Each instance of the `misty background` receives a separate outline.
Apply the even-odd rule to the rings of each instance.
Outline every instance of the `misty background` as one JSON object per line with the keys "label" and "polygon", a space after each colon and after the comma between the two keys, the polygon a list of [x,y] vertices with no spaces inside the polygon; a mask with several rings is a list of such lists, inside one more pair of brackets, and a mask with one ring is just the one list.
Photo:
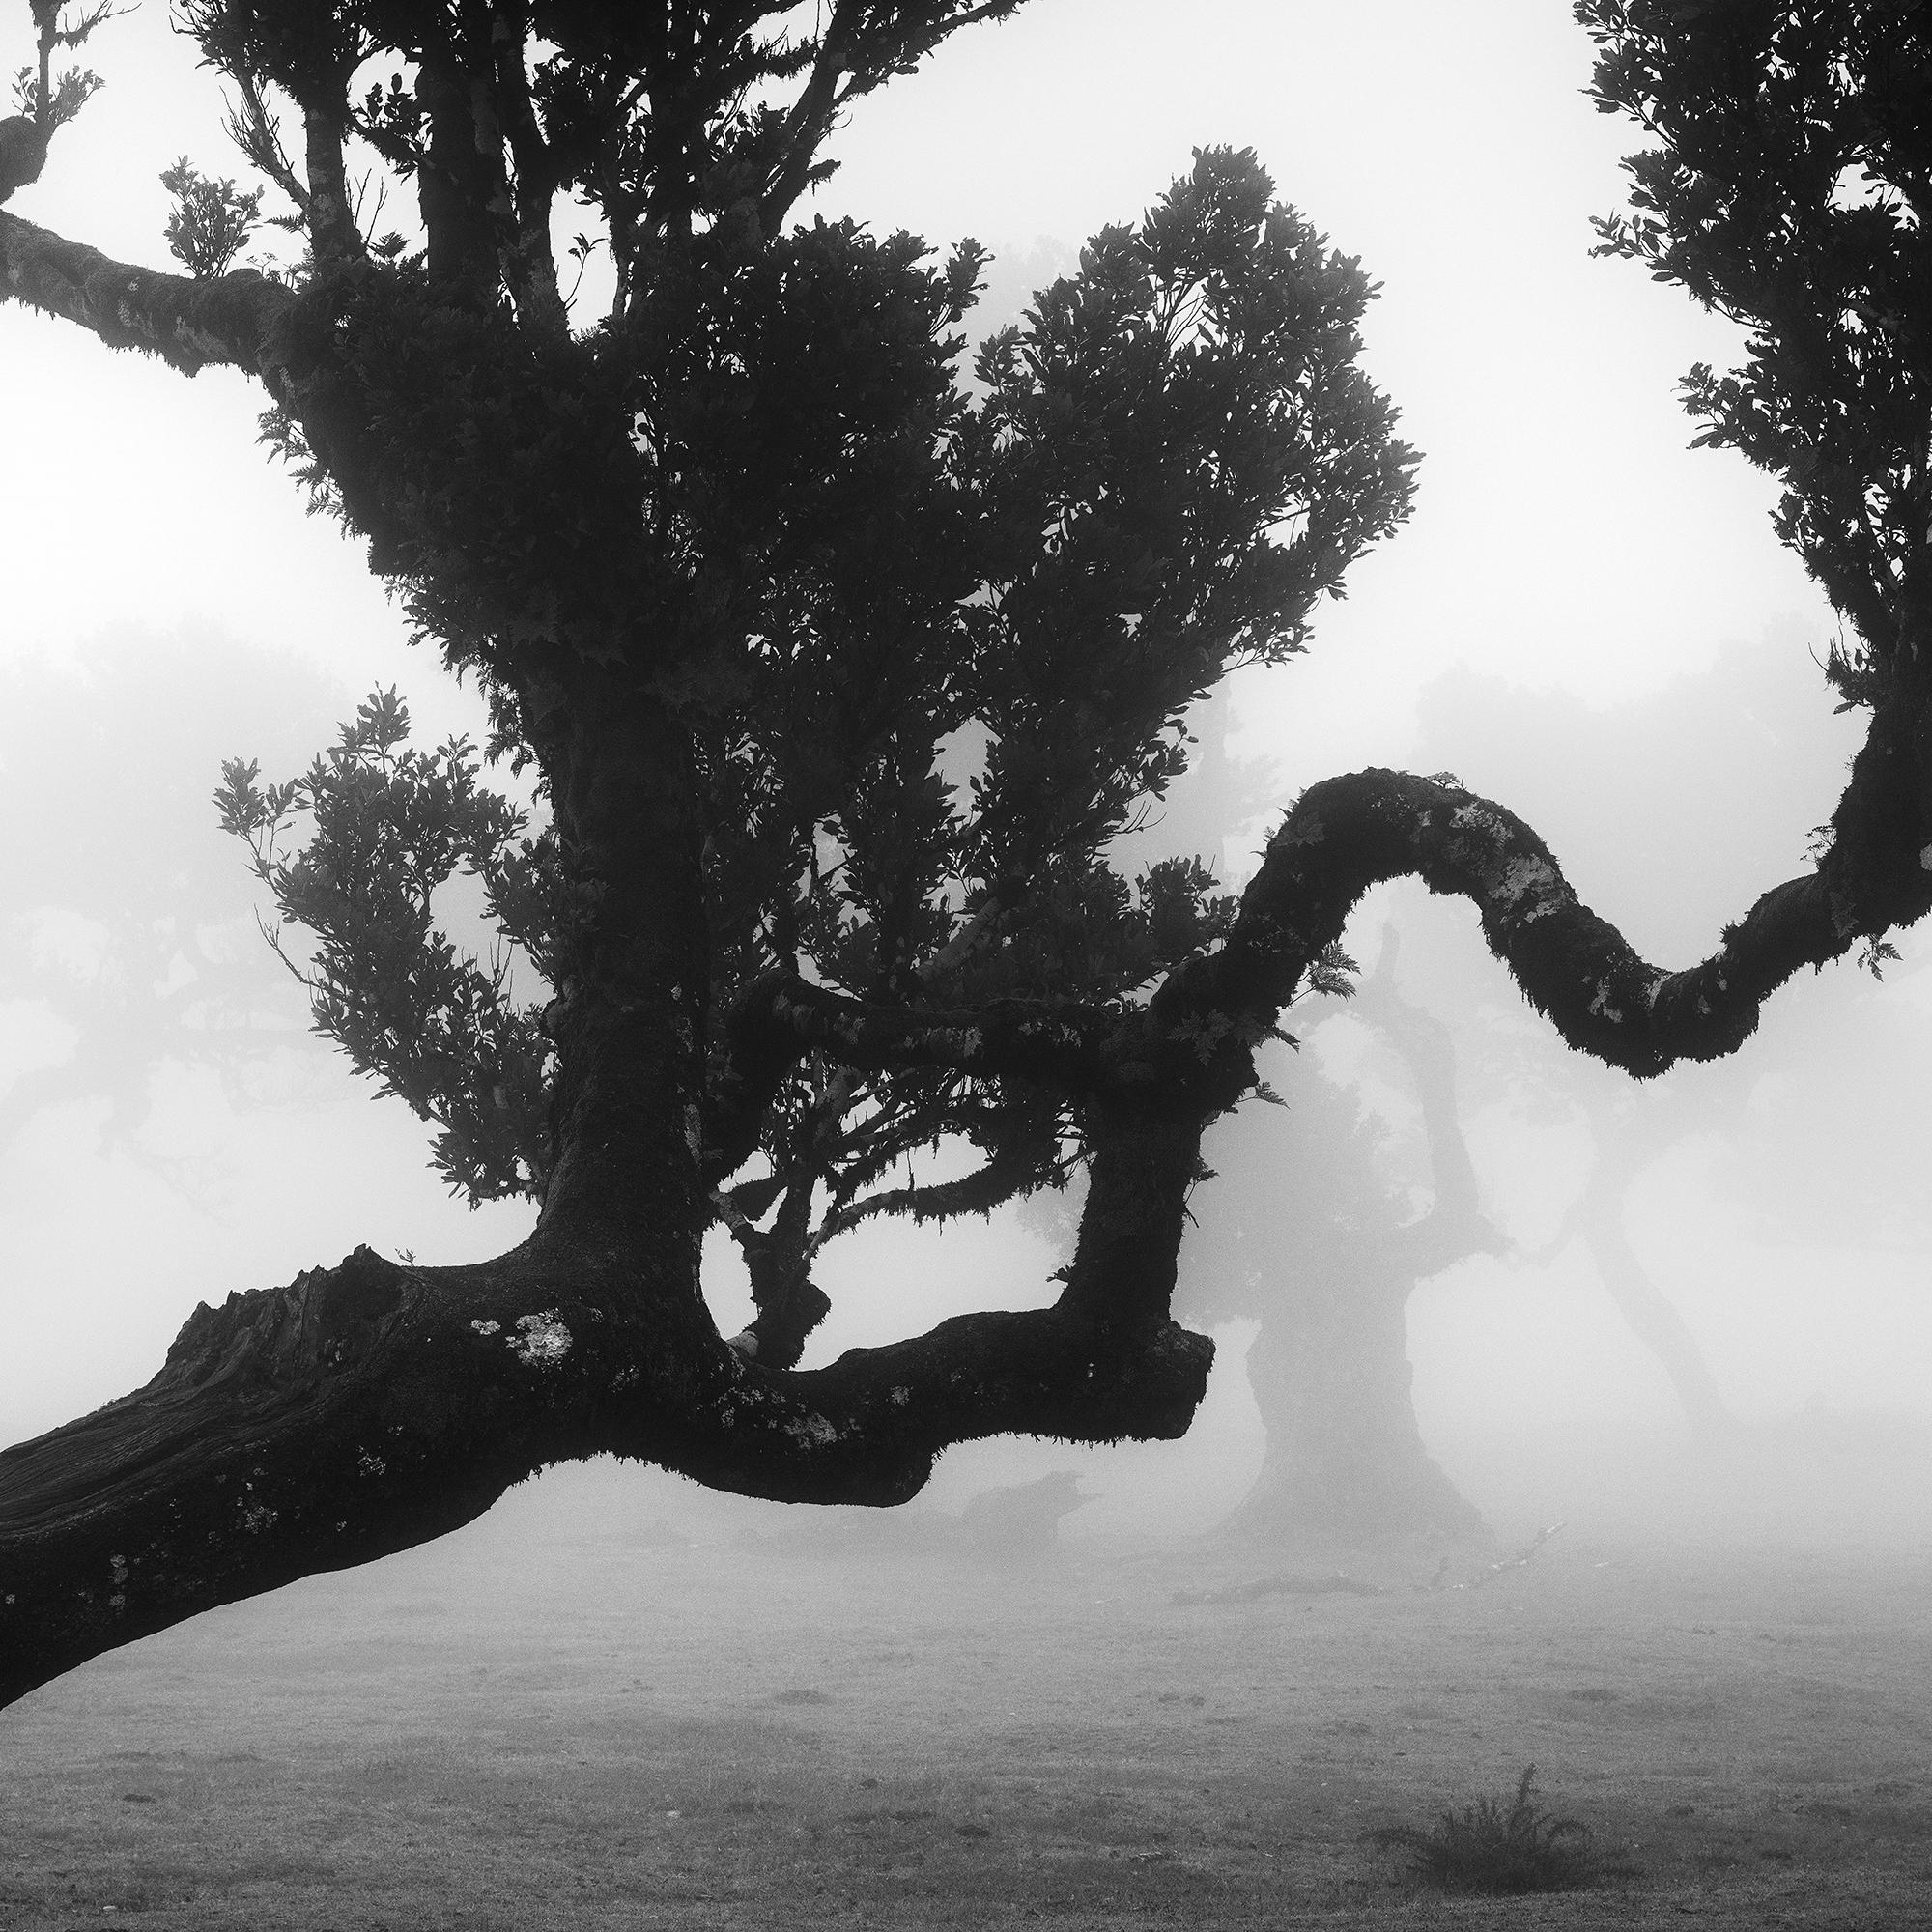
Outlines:
{"label": "misty background", "polygon": [[[1203,765],[1136,838],[1135,852],[1206,851],[1240,885],[1277,810],[1311,781],[1370,763],[1453,773],[1539,830],[1584,898],[1662,966],[1700,958],[1758,894],[1800,869],[1860,736],[1817,668],[1836,627],[1767,520],[1775,490],[1731,454],[1691,452],[1674,384],[1690,363],[1732,354],[1735,331],[1623,265],[1590,261],[1587,216],[1616,207],[1625,130],[1582,99],[1591,49],[1561,6],[1204,0],[1183,11],[1128,0],[1041,0],[857,108],[814,210],[996,249],[975,336],[1001,325],[1104,223],[1134,217],[1207,141],[1254,145],[1291,200],[1380,282],[1363,360],[1424,455],[1417,515],[1319,616],[1312,654],[1284,669],[1237,674],[1199,722]],[[453,1203],[425,1167],[426,1130],[307,1032],[306,1000],[256,929],[263,895],[208,803],[226,755],[293,777],[374,685],[399,685],[424,741],[483,729],[481,705],[408,641],[358,554],[255,446],[256,393],[227,371],[181,378],[14,307],[0,309],[0,523],[11,582],[0,653],[0,820],[10,829],[0,994],[0,1441],[32,1436],[148,1379],[191,1308],[371,1246],[453,1263],[512,1245],[533,1210]],[[1641,1087],[1566,1053],[1482,947],[1472,911],[1400,885],[1363,903],[1348,943],[1366,970],[1397,930],[1396,986],[1453,1037],[1460,1124],[1495,1244],[1419,1283],[1406,1308],[1422,1441],[1464,1497],[1500,1526],[1592,1509],[1698,1526],[1833,1526],[1889,1539],[1924,1537],[1932,1317],[1927,1138],[1913,1102],[1932,1070],[1932,983],[1914,934],[1880,980],[1846,964],[1784,988],[1742,1056]],[[31,216],[129,259],[163,264],[161,171],[181,154],[223,174],[218,91],[153,6],[102,33],[105,91],[58,146]],[[1221,1346],[1208,1402],[1186,1442],[1102,1451],[1004,1441],[950,1451],[928,1500],[949,1509],[990,1485],[1077,1467],[1094,1498],[1067,1530],[1203,1529],[1238,1504],[1262,1463],[1264,1432],[1243,1361],[1269,1313],[1260,1304],[1208,1321]],[[1049,1206],[937,1230],[879,1226],[837,1243],[817,1277],[835,1302],[808,1363],[975,1308],[1043,1303],[1065,1230]],[[1287,1107],[1364,1125],[1362,1211],[1401,1224],[1431,1205],[1431,1154],[1410,1070],[1346,1003],[1311,1000],[1287,1019],[1303,1043],[1265,1068]],[[1609,1159],[1629,1247],[1694,1347],[1725,1417],[1714,1440],[1577,1240],[1548,1253]],[[1333,1178],[1265,1150],[1284,1125],[1257,1102],[1215,1129],[1198,1220],[1258,1231],[1330,1211]],[[706,1282],[727,1334],[749,1306],[724,1244]],[[696,1509],[690,1486],[628,1471],[639,1511]],[[611,1483],[595,1470],[544,1478],[541,1492]]]}

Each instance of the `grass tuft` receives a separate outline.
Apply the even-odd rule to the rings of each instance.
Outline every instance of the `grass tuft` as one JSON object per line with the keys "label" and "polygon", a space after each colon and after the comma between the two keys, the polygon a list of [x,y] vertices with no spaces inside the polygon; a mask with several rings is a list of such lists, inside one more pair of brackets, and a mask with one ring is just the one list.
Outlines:
{"label": "grass tuft", "polygon": [[1509,1805],[1485,1799],[1459,1809],[1449,1806],[1427,1832],[1405,1826],[1379,1828],[1368,1835],[1378,1844],[1409,1851],[1408,1872],[1418,1882],[1443,1891],[1504,1895],[1579,1889],[1593,1884],[1605,1870],[1588,1828],[1575,1818],[1553,1816],[1533,1801],[1534,1766],[1526,1766]]}

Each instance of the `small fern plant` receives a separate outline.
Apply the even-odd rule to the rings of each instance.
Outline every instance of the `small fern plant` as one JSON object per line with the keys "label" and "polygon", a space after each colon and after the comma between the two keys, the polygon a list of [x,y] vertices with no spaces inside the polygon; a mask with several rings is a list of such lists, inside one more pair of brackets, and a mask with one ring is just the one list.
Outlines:
{"label": "small fern plant", "polygon": [[1418,1882],[1439,1890],[1492,1895],[1509,1895],[1577,1889],[1592,1884],[1605,1869],[1588,1828],[1576,1818],[1553,1816],[1533,1800],[1534,1764],[1525,1767],[1509,1805],[1486,1799],[1462,1808],[1448,1807],[1427,1832],[1406,1826],[1383,1827],[1368,1834],[1376,1844],[1408,1850],[1408,1874]]}

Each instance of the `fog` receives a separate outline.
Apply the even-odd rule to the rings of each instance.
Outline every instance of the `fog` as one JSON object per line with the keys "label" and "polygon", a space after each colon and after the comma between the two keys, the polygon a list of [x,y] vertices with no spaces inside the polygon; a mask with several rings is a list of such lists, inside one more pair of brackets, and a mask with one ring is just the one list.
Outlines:
{"label": "fog", "polygon": [[[1050,1625],[1091,1597],[1135,1644],[1138,1603],[1337,1570],[1389,1595],[1388,1655],[1449,1628],[1415,1608],[1433,1574],[1482,1601],[1550,1577],[1570,1628],[1598,1570],[1664,1566],[1602,1613],[1741,1631],[1794,1575],[1899,1589],[1932,1552],[1932,981],[1918,934],[1896,935],[1902,958],[1804,976],[1769,1001],[1759,1034],[1732,1060],[1638,1085],[1569,1054],[1486,952],[1470,909],[1401,884],[1357,910],[1358,999],[1308,998],[1264,1074],[1284,1105],[1251,1101],[1214,1127],[1181,1258],[1181,1316],[1218,1346],[1207,1402],[1184,1441],[1090,1448],[1023,1440],[960,1447],[896,1519],[779,1509],[611,1463],[554,1470],[438,1548],[299,1587],[136,1647],[154,1670],[201,1676],[231,1655],[260,1696],[319,1695],[298,1657],[339,1642],[346,1669],[380,1684],[381,1616],[420,1614],[451,1642],[534,1671],[554,1622],[560,1656],[621,1597],[694,1724],[716,1691],[700,1626],[707,1600],[724,1658],[759,1658],[786,1620],[836,1649],[840,1618],[883,1645],[919,1619],[1020,1654],[1025,1614]],[[992,328],[1072,257],[1085,234],[1134,214],[1209,140],[1253,143],[1282,193],[1358,254],[1383,290],[1367,325],[1367,366],[1425,456],[1413,523],[1355,569],[1308,657],[1239,674],[1197,721],[1202,761],[1122,855],[1206,852],[1237,888],[1280,809],[1313,780],[1371,763],[1449,772],[1534,825],[1584,897],[1655,963],[1701,958],[1759,894],[1804,867],[1860,738],[1818,668],[1837,627],[1768,524],[1774,487],[1724,453],[1689,451],[1675,383],[1699,358],[1722,361],[1737,339],[1627,266],[1589,261],[1587,216],[1617,202],[1616,156],[1631,143],[1579,95],[1589,45],[1558,6],[1046,0],[860,105],[815,203],[936,243],[973,233],[997,264],[975,327]],[[266,900],[208,804],[222,759],[288,777],[373,687],[399,684],[429,741],[484,724],[474,696],[416,651],[352,548],[254,445],[257,396],[219,373],[186,382],[58,324],[0,306],[0,813],[11,832],[0,953],[0,1443],[28,1439],[145,1381],[201,1301],[286,1280],[362,1244],[453,1263],[501,1252],[533,1219],[528,1205],[454,1202],[425,1161],[428,1134],[309,1032],[302,993],[258,930]],[[185,147],[221,166],[213,89],[152,8],[113,24],[99,48],[109,84],[17,207],[33,220],[158,266],[164,202],[154,177]],[[964,1312],[1051,1299],[1078,1204],[1046,1201],[940,1229],[871,1225],[829,1250],[808,1366]],[[1291,1395],[1270,1415],[1259,1353],[1341,1331],[1364,1260],[1386,1310],[1340,1398],[1411,1432],[1403,1506],[1332,1492],[1326,1518],[1267,1463],[1289,1453]],[[1402,1276],[1403,1233],[1448,1213],[1415,1039],[1447,1042],[1454,1133],[1474,1175],[1460,1253]],[[1077,1476],[1077,1505],[998,1538],[971,1509],[990,1492]],[[750,1313],[742,1268],[721,1236],[704,1285],[723,1330]],[[113,1705],[112,1659],[44,1708],[99,1717]],[[1174,1650],[1201,1657],[1198,1623],[1149,1610]],[[1311,1616],[1339,1647],[1351,1599],[1325,1597]],[[820,1682],[809,1666],[774,1671],[757,1697]],[[1508,1730],[1512,1778],[1539,1737]]]}

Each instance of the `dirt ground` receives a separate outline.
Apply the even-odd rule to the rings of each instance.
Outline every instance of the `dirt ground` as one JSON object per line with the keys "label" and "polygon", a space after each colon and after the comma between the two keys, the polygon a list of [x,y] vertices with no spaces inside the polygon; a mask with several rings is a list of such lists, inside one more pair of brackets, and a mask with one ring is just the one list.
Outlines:
{"label": "dirt ground", "polygon": [[[668,1526],[603,1508],[593,1494],[573,1513],[510,1508],[435,1548],[225,1610],[89,1665],[0,1716],[0,1925],[14,1932],[117,1923],[170,1932],[579,1928],[1049,1926],[1927,1928],[1932,1915],[1932,1547],[1844,1557],[1563,1534],[1499,1576],[1460,1557],[1435,1589],[1421,1551],[1359,1561],[1352,1577],[1383,1589],[1176,1599],[1262,1581],[1280,1566],[1213,1543],[1080,1543],[1042,1560],[998,1560],[906,1518]],[[1528,1762],[1551,1808],[1583,1819],[1623,1870],[1597,1890],[1537,1899],[1446,1901],[1418,1892],[1365,1834],[1378,1824],[1429,1824],[1445,1804],[1508,1795]]]}

